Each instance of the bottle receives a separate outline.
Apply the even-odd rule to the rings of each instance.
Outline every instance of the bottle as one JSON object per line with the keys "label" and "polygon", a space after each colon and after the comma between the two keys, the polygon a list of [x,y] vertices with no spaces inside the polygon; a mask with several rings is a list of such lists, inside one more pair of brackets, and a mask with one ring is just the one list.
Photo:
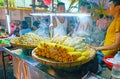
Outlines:
{"label": "bottle", "polygon": [[118,51],[118,52],[114,57],[113,62],[114,60],[112,69],[111,73],[112,77],[116,78],[120,78],[120,51]]}

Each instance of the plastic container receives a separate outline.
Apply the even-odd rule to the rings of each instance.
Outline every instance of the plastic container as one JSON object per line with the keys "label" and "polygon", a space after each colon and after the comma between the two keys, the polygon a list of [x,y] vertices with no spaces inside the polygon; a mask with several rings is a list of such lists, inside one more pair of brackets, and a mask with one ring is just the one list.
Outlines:
{"label": "plastic container", "polygon": [[109,59],[113,59],[114,56],[105,56],[103,59],[103,60],[107,67],[111,70],[113,66],[113,62],[111,61],[109,61]]}
{"label": "plastic container", "polygon": [[120,79],[120,51],[118,51],[118,52],[114,57],[114,61],[112,69],[111,74],[114,78],[119,78]]}

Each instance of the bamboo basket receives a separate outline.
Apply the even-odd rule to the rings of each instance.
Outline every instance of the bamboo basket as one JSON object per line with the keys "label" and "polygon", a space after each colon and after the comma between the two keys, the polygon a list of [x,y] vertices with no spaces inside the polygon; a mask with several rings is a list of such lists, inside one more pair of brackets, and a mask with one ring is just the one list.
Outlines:
{"label": "bamboo basket", "polygon": [[14,42],[17,40],[18,40],[19,37],[17,37],[12,39],[11,40],[10,42],[11,46],[12,46],[20,48],[33,49],[37,47],[37,45],[31,44],[26,44],[28,45],[24,44]]}
{"label": "bamboo basket", "polygon": [[72,68],[83,65],[84,64],[88,62],[94,58],[96,53],[96,51],[94,49],[90,48],[90,50],[91,54],[87,57],[86,58],[84,61],[80,61],[68,62],[58,62],[54,60],[40,56],[37,56],[35,52],[36,47],[32,52],[32,58],[37,61],[45,65],[53,67],[59,69]]}
{"label": "bamboo basket", "polygon": [[16,44],[11,42],[11,44],[10,42],[11,46],[20,48],[33,49],[37,47],[37,45],[30,45],[20,44]]}

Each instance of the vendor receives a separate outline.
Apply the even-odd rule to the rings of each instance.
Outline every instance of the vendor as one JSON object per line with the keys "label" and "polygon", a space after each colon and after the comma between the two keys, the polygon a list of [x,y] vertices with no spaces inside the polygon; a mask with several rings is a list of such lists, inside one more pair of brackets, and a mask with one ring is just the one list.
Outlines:
{"label": "vendor", "polygon": [[106,37],[105,38],[104,45],[99,47],[93,47],[97,50],[102,50],[103,55],[106,56],[115,55],[119,49],[120,47],[120,0],[110,0],[110,5],[107,11],[109,15],[113,16],[114,18],[107,30]]}
{"label": "vendor", "polygon": [[[67,28],[68,24],[67,23],[67,19],[65,17],[61,16],[56,16],[58,17],[54,17],[53,20],[53,29],[54,27],[53,33],[54,31],[53,36],[55,36],[57,34],[64,36],[67,34]],[[59,2],[57,5],[57,13],[65,13],[65,4],[63,2]]]}

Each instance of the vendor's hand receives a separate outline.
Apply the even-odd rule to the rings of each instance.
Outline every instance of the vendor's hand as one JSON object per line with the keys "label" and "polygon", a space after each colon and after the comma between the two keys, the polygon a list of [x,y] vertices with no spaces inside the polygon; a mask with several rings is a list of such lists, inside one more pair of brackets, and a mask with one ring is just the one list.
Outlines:
{"label": "vendor's hand", "polygon": [[94,46],[88,44],[86,45],[90,48],[94,48]]}
{"label": "vendor's hand", "polygon": [[89,47],[95,49],[93,50],[98,50],[97,47],[89,45],[86,45]]}
{"label": "vendor's hand", "polygon": [[101,48],[99,47],[94,47],[95,50],[101,50]]}
{"label": "vendor's hand", "polygon": [[98,50],[98,47],[94,47],[95,50]]}

